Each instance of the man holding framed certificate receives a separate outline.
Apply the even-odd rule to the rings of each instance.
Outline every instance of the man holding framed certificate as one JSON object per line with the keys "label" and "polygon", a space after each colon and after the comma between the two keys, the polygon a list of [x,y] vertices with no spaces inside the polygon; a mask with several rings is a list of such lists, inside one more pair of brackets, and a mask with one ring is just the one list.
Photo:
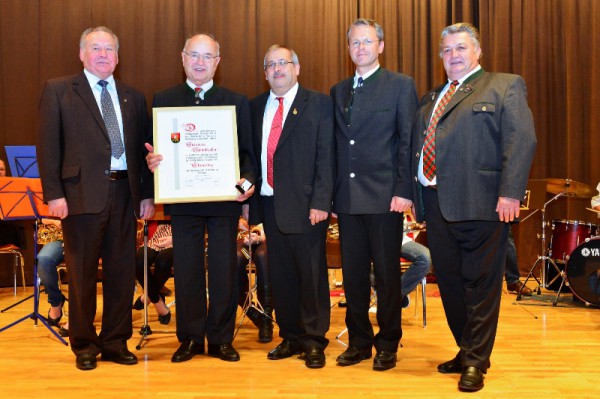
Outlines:
{"label": "man holding framed certificate", "polygon": [[[178,110],[183,111],[198,106],[198,113],[205,111],[214,111],[212,118],[203,119],[208,123],[218,122],[231,123],[234,147],[237,144],[237,157],[231,163],[238,167],[240,179],[225,182],[235,193],[214,198],[203,197],[172,200],[165,207],[165,213],[171,216],[175,275],[177,337],[181,344],[172,357],[172,362],[184,362],[205,351],[204,341],[208,340],[208,355],[227,361],[237,361],[241,358],[232,345],[234,333],[238,291],[238,273],[236,265],[236,242],[238,219],[241,212],[241,203],[253,195],[256,169],[252,144],[249,102],[246,97],[216,85],[213,80],[220,59],[218,43],[211,34],[200,34],[187,39],[181,54],[183,66],[187,77],[186,82],[156,93],[153,102],[155,119],[158,111]],[[156,175],[155,180],[159,182],[178,179],[177,173],[189,174],[189,166],[199,166],[199,172],[188,179],[182,179],[182,186],[173,188],[174,192],[184,188],[184,184],[196,185],[196,193],[214,185],[205,180],[207,159],[213,161],[223,155],[217,150],[197,161],[186,164],[187,158],[174,152],[169,154],[159,146],[155,155],[153,147],[148,144],[148,148],[151,152],[147,158],[148,166]],[[208,154],[207,149],[219,147],[204,147],[199,137],[216,138],[211,129],[199,129],[173,122],[173,131],[169,140],[174,144],[180,144],[187,129],[193,130],[191,136],[202,150],[198,154]],[[210,297],[210,311],[207,306],[205,263],[205,235],[207,235]],[[216,112],[227,108],[235,112],[234,121],[221,120]],[[169,169],[178,155],[181,159],[179,163]],[[157,135],[155,120],[155,144]],[[157,169],[162,160],[164,165]]]}

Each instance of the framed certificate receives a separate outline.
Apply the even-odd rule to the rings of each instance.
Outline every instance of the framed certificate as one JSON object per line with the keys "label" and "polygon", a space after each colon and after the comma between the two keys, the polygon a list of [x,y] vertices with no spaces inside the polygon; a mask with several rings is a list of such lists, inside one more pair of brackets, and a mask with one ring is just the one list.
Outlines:
{"label": "framed certificate", "polygon": [[239,178],[239,163],[235,106],[217,106],[201,107],[187,107],[153,108],[153,133],[155,153],[163,155],[163,159],[154,173],[155,185],[155,203],[209,202],[216,201],[231,201],[236,199],[238,192],[235,185]]}

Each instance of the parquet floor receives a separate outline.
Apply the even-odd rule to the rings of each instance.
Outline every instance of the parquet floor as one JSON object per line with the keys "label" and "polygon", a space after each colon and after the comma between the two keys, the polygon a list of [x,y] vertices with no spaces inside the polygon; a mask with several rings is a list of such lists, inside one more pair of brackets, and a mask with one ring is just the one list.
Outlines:
{"label": "parquet floor", "polygon": [[[600,314],[599,309],[572,302],[570,294],[561,299],[556,308],[547,302],[549,294],[516,303],[515,294],[503,293],[501,317],[492,363],[483,390],[475,394],[460,393],[457,389],[458,375],[443,375],[436,372],[436,365],[453,357],[457,351],[446,323],[436,285],[429,284],[427,289],[428,325],[423,329],[419,303],[417,317],[414,312],[414,302],[403,314],[403,347],[399,351],[397,368],[384,372],[372,371],[370,361],[344,368],[335,366],[335,359],[345,346],[334,338],[344,327],[344,309],[333,306],[326,367],[318,370],[308,370],[301,361],[293,358],[279,361],[266,360],[266,353],[278,343],[278,339],[268,345],[256,342],[256,330],[248,320],[244,322],[233,344],[241,355],[241,362],[229,363],[205,356],[197,356],[191,361],[179,364],[170,363],[170,357],[178,345],[174,334],[175,318],[168,327],[159,325],[154,310],[150,309],[150,324],[154,332],[140,351],[135,350],[143,321],[141,312],[134,312],[134,335],[128,347],[138,355],[140,363],[134,366],[123,366],[100,361],[96,370],[85,372],[75,369],[74,356],[69,348],[59,343],[44,326],[29,319],[0,333],[0,398],[259,398],[263,399],[278,398],[454,398],[468,395],[472,398],[600,398]],[[0,328],[32,312],[32,300],[0,314]],[[0,293],[0,307],[4,308],[31,293],[32,289],[20,289],[15,297],[11,288],[1,288]],[[45,314],[48,307],[43,294],[39,313]]]}

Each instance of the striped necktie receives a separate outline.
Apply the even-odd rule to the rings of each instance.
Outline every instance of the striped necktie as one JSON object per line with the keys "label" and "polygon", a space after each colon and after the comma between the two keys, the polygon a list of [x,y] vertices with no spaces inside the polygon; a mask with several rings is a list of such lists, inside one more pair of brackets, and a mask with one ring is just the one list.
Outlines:
{"label": "striped necktie", "polygon": [[436,174],[435,155],[435,133],[440,118],[453,95],[454,94],[459,83],[458,81],[452,81],[449,88],[439,103],[432,116],[428,127],[423,149],[423,175],[430,181],[432,181]]}

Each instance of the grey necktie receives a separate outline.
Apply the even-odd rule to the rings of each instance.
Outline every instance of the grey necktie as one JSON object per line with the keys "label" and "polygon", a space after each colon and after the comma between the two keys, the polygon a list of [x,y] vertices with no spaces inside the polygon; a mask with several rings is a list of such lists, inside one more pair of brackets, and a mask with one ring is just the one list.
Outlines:
{"label": "grey necktie", "polygon": [[124,148],[120,133],[118,121],[113,105],[111,97],[106,88],[109,82],[101,80],[97,83],[102,87],[101,96],[101,102],[102,114],[106,128],[108,132],[111,145],[111,150],[113,158],[119,159],[124,152]]}

